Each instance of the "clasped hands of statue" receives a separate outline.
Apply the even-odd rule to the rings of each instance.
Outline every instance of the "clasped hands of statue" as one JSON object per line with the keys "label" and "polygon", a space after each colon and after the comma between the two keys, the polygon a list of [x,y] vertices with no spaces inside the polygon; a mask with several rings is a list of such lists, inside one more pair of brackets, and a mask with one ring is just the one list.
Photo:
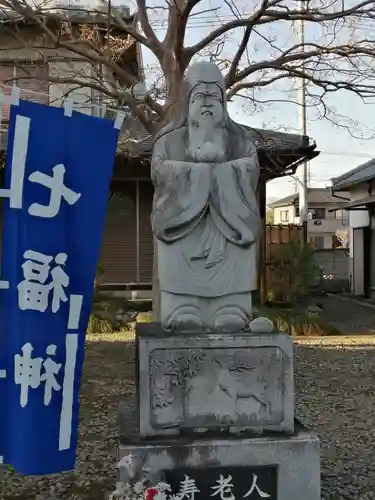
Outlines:
{"label": "clasped hands of statue", "polygon": [[195,149],[193,153],[193,158],[195,163],[205,165],[215,166],[217,164],[233,164],[233,162],[247,164],[251,162],[251,157],[235,158],[228,160],[225,159],[225,153],[222,153],[218,147],[215,147],[215,143],[206,142],[203,147]]}
{"label": "clasped hands of statue", "polygon": [[211,142],[205,142],[202,147],[198,147],[194,152],[194,157],[197,162],[208,163],[212,163],[212,164],[224,162],[224,156],[221,152],[217,146],[215,148],[215,143]]}

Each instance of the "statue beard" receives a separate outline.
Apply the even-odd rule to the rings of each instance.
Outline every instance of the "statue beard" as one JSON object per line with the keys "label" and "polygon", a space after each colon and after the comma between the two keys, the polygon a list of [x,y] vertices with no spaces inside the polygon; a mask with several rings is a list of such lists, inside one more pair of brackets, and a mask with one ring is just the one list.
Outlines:
{"label": "statue beard", "polygon": [[189,155],[197,162],[217,162],[224,161],[226,155],[225,138],[225,126],[223,122],[215,121],[215,116],[209,115],[201,115],[198,120],[196,118],[189,120],[188,127],[188,134],[189,138],[188,151]]}

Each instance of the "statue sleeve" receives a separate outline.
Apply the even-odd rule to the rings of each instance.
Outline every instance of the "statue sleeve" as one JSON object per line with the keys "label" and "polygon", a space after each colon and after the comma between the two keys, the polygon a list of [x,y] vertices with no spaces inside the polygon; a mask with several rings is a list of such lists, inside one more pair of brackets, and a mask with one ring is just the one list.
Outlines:
{"label": "statue sleeve", "polygon": [[151,177],[154,187],[153,207],[151,217],[151,222],[154,234],[161,241],[168,243],[181,239],[190,232],[199,222],[207,209],[210,186],[210,172],[209,165],[205,164],[171,160],[167,148],[167,134],[157,140],[154,145],[151,166]]}
{"label": "statue sleeve", "polygon": [[219,164],[214,167],[213,174],[213,188],[211,192],[211,211],[217,226],[227,239],[233,243],[240,246],[247,246],[255,242],[258,238],[261,228],[261,224],[256,193],[260,170],[257,153],[254,147],[253,152],[249,151],[249,156]]}

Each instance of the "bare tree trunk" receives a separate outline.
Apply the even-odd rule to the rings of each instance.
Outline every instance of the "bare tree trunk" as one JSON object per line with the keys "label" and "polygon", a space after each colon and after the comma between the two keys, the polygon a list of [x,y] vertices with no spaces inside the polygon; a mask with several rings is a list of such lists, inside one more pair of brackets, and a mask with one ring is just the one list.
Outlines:
{"label": "bare tree trunk", "polygon": [[[183,72],[179,71],[174,71],[174,69],[170,67],[170,76],[166,78],[169,97],[165,106],[165,112],[162,127],[175,116],[177,115],[180,109],[179,105],[181,88],[182,86]],[[160,321],[160,306],[161,308],[158,268],[157,240],[154,236],[153,274],[152,307],[153,321]]]}

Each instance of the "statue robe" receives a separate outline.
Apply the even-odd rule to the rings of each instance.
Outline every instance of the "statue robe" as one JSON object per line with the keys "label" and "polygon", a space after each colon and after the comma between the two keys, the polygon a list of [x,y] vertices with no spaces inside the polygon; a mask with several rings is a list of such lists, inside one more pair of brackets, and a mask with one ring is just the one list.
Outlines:
{"label": "statue robe", "polygon": [[259,174],[259,165],[255,146],[249,141],[241,147],[241,156],[221,163],[211,164],[197,163],[190,159],[185,147],[187,131],[185,127],[166,134],[157,139],[154,146],[151,168],[151,175],[155,189],[151,221],[154,233],[158,240],[158,259],[159,283],[161,291],[177,294],[211,298],[233,294],[249,292],[257,288],[257,252],[256,243],[260,227],[256,190]]}

